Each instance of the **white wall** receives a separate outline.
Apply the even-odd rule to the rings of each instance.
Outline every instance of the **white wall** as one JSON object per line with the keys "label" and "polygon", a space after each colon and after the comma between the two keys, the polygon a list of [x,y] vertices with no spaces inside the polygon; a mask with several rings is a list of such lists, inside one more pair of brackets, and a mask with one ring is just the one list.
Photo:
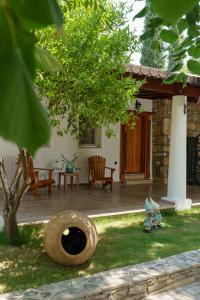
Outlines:
{"label": "white wall", "polygon": [[[114,181],[119,181],[119,169],[120,147],[120,127],[121,126],[117,125],[113,127],[116,131],[118,137],[108,138],[105,135],[105,129],[102,130],[102,139],[101,148],[80,148],[77,140],[73,139],[70,135],[68,135],[61,137],[57,136],[56,131],[53,129],[50,147],[43,147],[38,150],[34,159],[34,167],[45,167],[50,168],[55,167],[55,161],[59,158],[61,153],[62,153],[70,159],[72,158],[75,153],[78,155],[77,165],[80,169],[80,182],[85,183],[88,181],[88,157],[96,154],[100,155],[106,158],[106,165],[110,167],[116,168],[114,175]],[[14,170],[15,166],[14,164],[15,160],[10,158],[17,156],[18,152],[17,147],[13,144],[2,139],[0,139],[0,156],[5,156],[5,162],[12,163],[13,166],[8,165],[9,170],[7,174],[11,176]],[[115,161],[117,163],[115,166]]]}
{"label": "white wall", "polygon": [[[62,153],[70,159],[71,159],[75,152],[78,156],[77,166],[80,168],[80,182],[85,184],[88,180],[88,157],[96,154],[100,155],[106,158],[106,164],[107,166],[115,168],[116,170],[114,174],[114,181],[120,181],[120,124],[117,124],[112,128],[116,130],[117,137],[107,138],[105,135],[105,129],[102,129],[102,135],[101,148],[80,148],[77,140],[73,139],[70,135],[68,135],[61,137],[57,136],[56,130],[52,130],[52,137],[50,143],[50,147],[43,147],[38,150],[34,159],[34,163],[35,167],[45,167],[50,168],[55,167],[55,161],[59,158],[61,153]],[[2,139],[0,139],[0,156],[6,156],[8,157],[17,156],[18,151],[17,147],[13,144]],[[142,107],[144,111],[152,111],[152,100],[147,100],[139,99],[140,102],[142,102]]]}
{"label": "white wall", "polygon": [[[137,98],[137,99],[142,105],[141,107],[144,112],[152,112],[152,100]],[[129,109],[133,109],[133,110],[135,109],[134,105],[129,107],[131,108]]]}

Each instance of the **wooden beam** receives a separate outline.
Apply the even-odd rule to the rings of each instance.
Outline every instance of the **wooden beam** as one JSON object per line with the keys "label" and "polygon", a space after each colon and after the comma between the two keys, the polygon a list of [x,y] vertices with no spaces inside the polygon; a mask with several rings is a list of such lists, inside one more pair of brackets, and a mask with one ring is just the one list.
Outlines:
{"label": "wooden beam", "polygon": [[166,95],[168,95],[167,98],[171,98],[172,96],[179,95],[184,95],[188,97],[193,101],[199,97],[200,97],[200,87],[194,86],[189,85],[188,83],[186,87],[183,87],[182,83],[164,84],[162,80],[163,79],[155,78],[148,78],[141,74],[131,74],[132,77],[138,80],[145,80],[146,82],[142,85],[141,90],[141,94],[144,92],[151,91],[153,95],[154,94],[158,93],[166,98]]}

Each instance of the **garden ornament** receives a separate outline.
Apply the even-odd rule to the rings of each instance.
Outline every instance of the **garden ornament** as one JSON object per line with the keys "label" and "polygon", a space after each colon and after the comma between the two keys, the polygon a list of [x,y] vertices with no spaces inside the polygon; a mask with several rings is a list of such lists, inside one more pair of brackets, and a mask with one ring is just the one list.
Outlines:
{"label": "garden ornament", "polygon": [[47,253],[56,263],[67,266],[72,265],[79,265],[84,263],[90,259],[94,252],[96,248],[97,240],[97,233],[96,228],[92,221],[88,217],[82,213],[78,211],[67,210],[59,213],[52,218],[46,226],[44,234],[44,246]]}
{"label": "garden ornament", "polygon": [[4,220],[2,216],[0,214],[0,232],[3,232],[4,228]]}
{"label": "garden ornament", "polygon": [[153,227],[156,229],[161,228],[161,224],[162,218],[160,211],[160,207],[158,203],[156,203],[150,196],[149,201],[150,202],[154,212],[153,219]]}
{"label": "garden ornament", "polygon": [[144,221],[144,231],[148,233],[151,232],[152,229],[157,229],[161,228],[161,223],[162,217],[160,211],[160,207],[151,197],[147,197],[149,198],[146,198],[144,207],[145,209],[145,213],[146,213]]}
{"label": "garden ornament", "polygon": [[146,214],[145,217],[144,222],[145,232],[150,232],[153,226],[153,211],[151,203],[149,202],[149,198],[146,198],[145,202],[145,206],[144,206]]}

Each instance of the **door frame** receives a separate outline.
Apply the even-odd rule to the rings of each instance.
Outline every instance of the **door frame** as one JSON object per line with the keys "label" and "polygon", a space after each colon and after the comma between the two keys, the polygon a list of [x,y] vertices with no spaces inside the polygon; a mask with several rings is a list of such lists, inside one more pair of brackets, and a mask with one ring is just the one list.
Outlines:
{"label": "door frame", "polygon": [[[145,150],[144,157],[145,161],[144,170],[144,179],[150,179],[151,171],[150,173],[151,159],[152,140],[152,117],[153,113],[151,112],[141,112],[140,114],[147,116],[147,120],[145,126],[146,126],[148,122],[149,126],[149,130],[146,130],[145,132],[146,134],[145,139],[145,143],[144,152]],[[122,136],[122,123],[120,126],[120,179],[121,183],[125,183],[125,174],[127,173],[122,173],[122,163],[123,159],[122,158],[124,154],[124,148]],[[135,110],[127,110],[130,112],[135,112]]]}

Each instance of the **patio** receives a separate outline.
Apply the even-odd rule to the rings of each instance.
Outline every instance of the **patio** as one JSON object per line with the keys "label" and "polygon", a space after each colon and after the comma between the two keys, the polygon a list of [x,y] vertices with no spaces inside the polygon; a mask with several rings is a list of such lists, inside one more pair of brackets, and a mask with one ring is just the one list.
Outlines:
{"label": "patio", "polygon": [[[115,183],[113,187],[113,192],[106,188],[103,190],[101,186],[97,186],[93,192],[90,191],[86,185],[80,185],[78,193],[74,185],[73,190],[68,187],[66,192],[63,191],[63,187],[62,185],[60,192],[56,186],[52,189],[52,194],[48,195],[46,188],[41,189],[37,198],[29,192],[25,195],[18,212],[18,222],[25,222],[47,220],[60,211],[69,209],[82,211],[91,216],[98,215],[129,212],[134,211],[139,211],[143,209],[146,196],[151,195],[155,201],[156,201],[160,204],[161,208],[172,207],[175,205],[171,202],[160,200],[160,198],[166,195],[166,185],[152,184],[144,184],[130,185]],[[192,199],[193,204],[200,205],[200,186],[190,185],[188,188],[188,197]],[[2,200],[0,203],[0,209],[2,209]]]}

